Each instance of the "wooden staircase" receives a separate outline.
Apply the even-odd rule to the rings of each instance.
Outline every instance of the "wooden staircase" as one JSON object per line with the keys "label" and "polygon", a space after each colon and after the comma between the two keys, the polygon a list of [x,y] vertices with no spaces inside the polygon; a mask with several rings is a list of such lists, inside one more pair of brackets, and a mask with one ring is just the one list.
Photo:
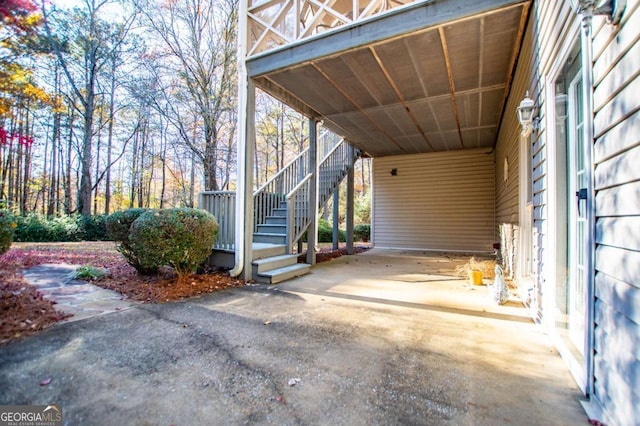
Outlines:
{"label": "wooden staircase", "polygon": [[[297,263],[298,254],[291,254],[292,249],[294,243],[301,238],[311,221],[307,216],[308,208],[308,189],[304,185],[304,179],[296,179],[295,188],[287,191],[287,196],[274,203],[273,198],[273,184],[271,189],[263,192],[268,200],[268,209],[259,209],[264,212],[257,222],[253,236],[254,248],[253,270],[252,277],[257,282],[274,284],[295,277],[303,275],[309,272],[310,265]],[[346,142],[342,140],[326,149],[318,168],[318,208],[322,207],[338,188],[340,184],[354,164],[357,153]],[[304,152],[300,158],[300,164],[304,164]],[[304,173],[298,172],[298,176],[302,177]],[[255,197],[261,196],[259,190]],[[290,164],[296,165],[296,160]]]}
{"label": "wooden staircase", "polygon": [[[274,284],[308,273],[311,265],[297,262],[298,254],[293,253],[293,247],[301,238],[312,222],[312,209],[309,208],[313,171],[311,170],[309,149],[306,149],[253,194],[254,214],[253,253],[251,277],[255,282]],[[342,181],[353,167],[359,152],[338,136],[328,131],[319,136],[317,147],[318,162],[317,185],[317,196],[318,202],[315,212],[323,206],[339,187]],[[232,255],[234,250],[235,198],[237,194],[233,191],[210,191],[201,194],[200,205],[219,219],[219,233],[214,250],[227,256]]]}

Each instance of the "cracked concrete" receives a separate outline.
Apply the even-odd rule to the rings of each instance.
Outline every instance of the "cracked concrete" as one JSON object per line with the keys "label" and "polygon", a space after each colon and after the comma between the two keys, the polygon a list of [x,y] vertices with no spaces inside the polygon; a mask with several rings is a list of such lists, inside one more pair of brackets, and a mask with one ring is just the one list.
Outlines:
{"label": "cracked concrete", "polygon": [[[485,304],[485,288],[471,288],[440,271],[441,281],[436,278],[404,279],[413,265],[414,274],[431,274],[412,257],[373,250],[369,253],[320,264],[307,276],[279,286],[255,286],[231,289],[182,302],[159,305],[143,305],[50,328],[40,334],[0,348],[0,404],[58,404],[67,424],[176,424],[320,424],[343,425],[398,424],[459,425],[579,425],[588,422],[579,405],[580,394],[559,357],[539,327],[528,321],[517,305],[493,308]],[[301,380],[294,387],[288,384],[293,377]],[[51,384],[40,387],[40,381],[50,378]]]}

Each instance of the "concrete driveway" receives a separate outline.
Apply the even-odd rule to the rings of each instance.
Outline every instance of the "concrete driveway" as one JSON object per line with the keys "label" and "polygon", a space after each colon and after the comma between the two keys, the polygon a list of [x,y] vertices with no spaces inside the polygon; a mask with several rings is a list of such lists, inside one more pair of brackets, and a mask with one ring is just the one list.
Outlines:
{"label": "concrete driveway", "polygon": [[[374,250],[360,255],[344,257],[316,266],[310,275],[276,286],[257,286],[234,289],[179,303],[146,305],[52,327],[38,335],[0,348],[0,404],[58,404],[68,425],[102,425],[333,424],[348,425],[391,424],[462,425],[580,425],[588,422],[579,405],[580,395],[564,365],[542,331],[529,321],[518,303],[495,308],[486,298],[486,287],[473,287],[446,275],[456,263],[447,258]],[[39,385],[44,379],[52,379],[49,385]]]}

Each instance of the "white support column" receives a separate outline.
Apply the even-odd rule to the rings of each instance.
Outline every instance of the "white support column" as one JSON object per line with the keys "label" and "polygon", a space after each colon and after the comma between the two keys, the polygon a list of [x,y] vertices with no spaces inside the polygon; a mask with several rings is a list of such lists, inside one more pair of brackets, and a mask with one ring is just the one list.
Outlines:
{"label": "white support column", "polygon": [[309,209],[308,213],[311,220],[310,226],[307,231],[307,263],[314,266],[316,262],[316,247],[318,231],[318,171],[317,148],[317,128],[315,118],[309,118],[309,133],[310,137],[309,150],[309,169],[312,175],[310,180],[309,201]]}
{"label": "white support column", "polygon": [[354,173],[355,151],[353,146],[349,145],[350,168],[347,175],[346,202],[346,246],[347,254],[352,255],[354,252],[354,187],[355,182]]}
{"label": "white support column", "polygon": [[255,145],[255,86],[248,76],[246,67],[247,15],[247,0],[239,0],[238,57],[238,123],[237,164],[236,213],[235,236],[235,268],[229,272],[231,276],[241,276],[245,279],[251,279],[252,246],[253,234],[253,164]]}

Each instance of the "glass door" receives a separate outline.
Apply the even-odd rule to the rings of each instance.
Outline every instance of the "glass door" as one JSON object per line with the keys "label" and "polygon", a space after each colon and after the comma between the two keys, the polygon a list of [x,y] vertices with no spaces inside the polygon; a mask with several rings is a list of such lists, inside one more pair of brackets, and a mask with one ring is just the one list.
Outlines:
{"label": "glass door", "polygon": [[588,216],[586,199],[589,175],[588,168],[587,146],[584,135],[584,113],[583,85],[579,43],[575,44],[554,83],[555,142],[555,236],[555,287],[554,298],[555,308],[553,319],[558,348],[580,387],[586,390],[587,354],[587,293],[588,271],[586,266],[588,259]]}
{"label": "glass door", "polygon": [[586,284],[587,278],[586,263],[587,225],[586,199],[587,193],[587,176],[585,150],[583,112],[583,93],[582,76],[580,72],[569,85],[568,97],[569,103],[567,160],[568,160],[567,202],[568,206],[568,239],[567,243],[568,277],[567,281],[568,289],[568,319],[569,337],[579,355],[584,355],[586,307]]}

